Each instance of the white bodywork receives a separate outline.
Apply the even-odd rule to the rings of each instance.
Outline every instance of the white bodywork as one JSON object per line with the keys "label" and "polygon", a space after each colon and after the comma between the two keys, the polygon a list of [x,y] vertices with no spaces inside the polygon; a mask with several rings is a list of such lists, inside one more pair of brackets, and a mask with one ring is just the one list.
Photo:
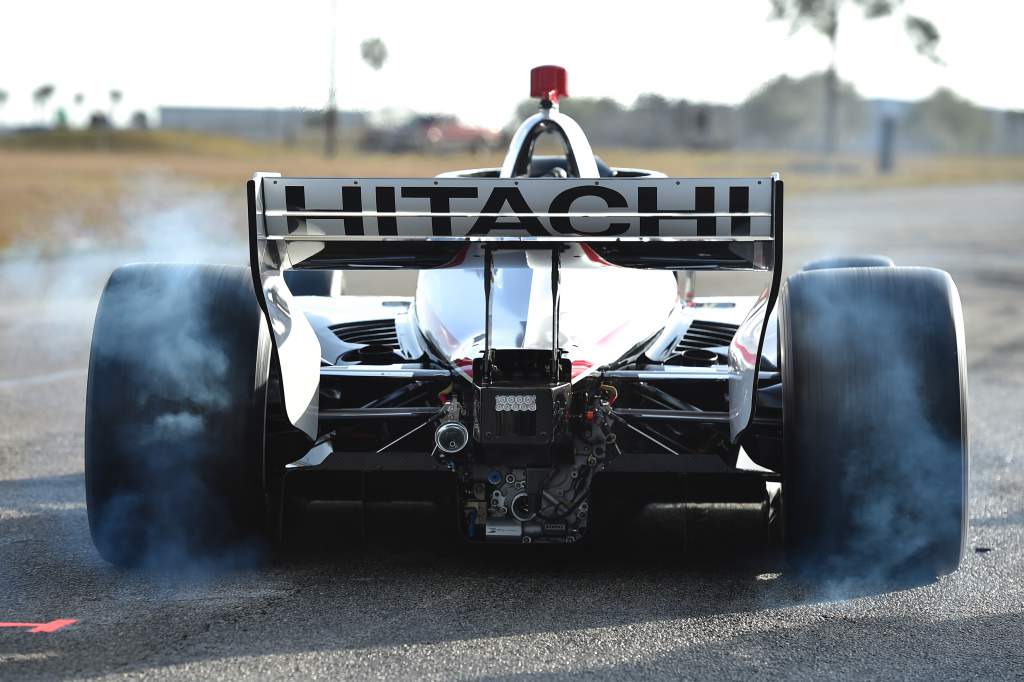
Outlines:
{"label": "white bodywork", "polygon": [[[618,359],[639,343],[651,339],[661,331],[679,300],[675,276],[670,272],[607,267],[563,270],[560,285],[559,345],[572,363],[574,380]],[[480,357],[484,347],[484,316],[483,271],[467,270],[425,271],[419,275],[415,311],[422,332],[446,362],[468,377],[473,358]],[[494,282],[492,346],[497,349],[551,349],[552,325],[551,273],[549,259],[497,266]],[[529,261],[524,253],[507,253],[508,261]]]}
{"label": "white bodywork", "polygon": [[[609,168],[599,164],[580,127],[548,101],[518,129],[501,168],[454,172],[432,179],[282,177],[275,173],[256,173],[249,187],[251,260],[261,306],[267,312],[281,369],[284,402],[290,423],[316,439],[320,366],[358,363],[359,368],[428,359],[471,380],[473,360],[492,361],[484,349],[561,349],[575,380],[629,357],[636,360],[654,344],[658,363],[669,360],[673,330],[685,324],[673,270],[775,270],[770,288],[754,306],[735,306],[741,321],[721,344],[728,347],[728,368],[722,363],[723,378],[729,379],[731,437],[735,440],[749,423],[753,409],[758,360],[779,280],[775,239],[782,186],[777,174],[759,178],[669,178],[651,171]],[[396,319],[392,331],[377,329],[361,343],[346,336],[325,301],[303,303],[289,291],[281,272],[292,269],[420,269],[417,294],[401,311],[368,320]],[[551,131],[560,136],[565,146],[564,168],[531,172],[535,138]],[[486,290],[491,292],[490,336],[487,332]],[[376,344],[374,334],[388,333],[389,344]],[[292,304],[304,307],[305,316],[292,315]]]}
{"label": "white bodywork", "polygon": [[[560,341],[573,365],[574,381],[621,357],[638,343],[646,342],[646,354],[653,359],[670,356],[694,320],[739,325],[758,298],[754,296],[697,297],[687,306],[677,297],[675,280],[671,273],[610,269],[563,272]],[[361,366],[358,361],[344,361],[341,356],[359,346],[343,342],[329,327],[364,320],[394,320],[400,356],[411,362],[433,346],[444,353],[435,358],[470,378],[471,358],[479,357],[482,347],[484,309],[479,270],[459,270],[421,274],[416,297],[349,295],[335,297],[303,296],[295,299],[315,331],[327,363],[354,368]],[[510,303],[517,298],[519,310],[536,309],[537,317],[524,326],[541,329],[535,338],[525,334],[517,344],[516,326],[523,327],[524,320],[499,322],[506,311],[498,309],[494,322],[496,348],[550,348],[550,300],[547,285],[549,275],[542,270],[506,271],[506,284],[520,277],[526,287],[506,292]],[[771,324],[763,353],[773,365],[775,354],[774,328]],[[375,366],[382,371],[389,366]],[[390,368],[398,370],[400,362]]]}

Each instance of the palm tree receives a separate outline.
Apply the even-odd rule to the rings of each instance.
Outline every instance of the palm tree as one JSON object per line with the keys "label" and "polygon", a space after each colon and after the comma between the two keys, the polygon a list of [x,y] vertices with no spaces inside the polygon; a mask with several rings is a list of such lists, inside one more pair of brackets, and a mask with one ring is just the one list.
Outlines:
{"label": "palm tree", "polygon": [[[810,25],[829,40],[831,51],[831,59],[826,73],[825,84],[824,131],[823,150],[826,155],[835,152],[838,146],[838,78],[836,68],[836,49],[839,24],[840,10],[845,0],[770,0],[772,7],[772,18],[788,20],[794,32],[805,25]],[[929,20],[903,12],[904,26],[916,50],[933,61],[940,62],[935,52],[940,36],[936,27]],[[903,4],[904,0],[848,0],[860,8],[865,18],[870,20],[893,15]]]}
{"label": "palm tree", "polygon": [[375,70],[379,70],[387,60],[388,54],[386,46],[380,38],[371,38],[361,42],[361,54],[364,61]]}
{"label": "palm tree", "polygon": [[376,71],[380,70],[387,59],[388,55],[386,47],[383,41],[377,37],[364,40],[360,46],[361,55],[364,62]]}
{"label": "palm tree", "polygon": [[123,97],[122,91],[118,89],[111,89],[109,92],[109,96],[111,104],[110,113],[110,124],[112,128],[114,124],[114,113],[117,106],[121,101]]}
{"label": "palm tree", "polygon": [[79,92],[73,96],[74,114],[76,119],[78,119],[79,113],[82,110],[85,99],[84,93]]}
{"label": "palm tree", "polygon": [[44,84],[33,91],[33,101],[37,109],[40,113],[41,119],[45,122],[44,110],[47,103],[54,93],[55,91],[55,86],[51,84]]}

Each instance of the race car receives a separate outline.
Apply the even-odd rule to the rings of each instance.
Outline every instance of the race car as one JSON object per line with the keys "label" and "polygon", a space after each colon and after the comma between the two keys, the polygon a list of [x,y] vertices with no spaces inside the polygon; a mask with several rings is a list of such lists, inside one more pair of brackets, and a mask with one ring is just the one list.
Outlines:
{"label": "race car", "polygon": [[463,152],[476,153],[488,150],[498,150],[501,145],[501,134],[489,129],[462,124],[456,117],[448,115],[416,115],[400,126],[387,128],[369,128],[360,143],[361,148],[370,151],[385,151],[391,153],[419,152],[424,153],[452,153]]}
{"label": "race car", "polygon": [[[938,576],[956,570],[964,548],[968,467],[963,323],[957,290],[948,274],[929,268],[897,267],[885,257],[835,258],[814,263],[782,282],[783,183],[777,173],[751,178],[673,178],[652,170],[609,167],[595,155],[582,129],[557,106],[568,93],[566,71],[547,65],[531,72],[531,91],[540,109],[518,127],[501,167],[455,171],[432,178],[288,177],[261,171],[248,182],[249,265],[136,264],[119,268],[110,277],[96,312],[87,395],[85,466],[90,529],[99,554],[115,564],[138,566],[167,544],[189,552],[221,551],[258,538],[283,539],[294,500],[431,500],[450,512],[437,516],[468,543],[573,544],[588,541],[650,502],[759,502],[796,564],[852,572],[886,561]],[[344,270],[419,270],[413,297],[344,295],[338,274]],[[764,289],[749,296],[693,295],[693,273],[760,272]],[[535,156],[535,143],[545,134],[562,143],[563,155]]]}

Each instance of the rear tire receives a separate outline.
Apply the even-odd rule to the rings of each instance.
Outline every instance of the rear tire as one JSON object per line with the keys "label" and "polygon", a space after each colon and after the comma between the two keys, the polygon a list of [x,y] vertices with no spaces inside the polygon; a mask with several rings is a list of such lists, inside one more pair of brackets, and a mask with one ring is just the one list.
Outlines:
{"label": "rear tire", "polygon": [[804,271],[858,267],[894,267],[895,263],[890,257],[879,255],[853,255],[851,256],[838,256],[821,258],[807,262],[800,270]]}
{"label": "rear tire", "polygon": [[249,267],[172,264],[145,264],[120,267],[111,276],[99,302],[91,347],[85,423],[85,477],[89,526],[95,546],[104,559],[119,566],[160,565],[216,555],[246,558],[261,550],[266,518],[264,441],[271,342],[265,319],[257,304]]}
{"label": "rear tire", "polygon": [[946,272],[922,268],[852,268],[798,273],[789,279],[781,297],[779,321],[784,411],[783,515],[786,546],[798,568],[815,572],[896,580],[925,580],[957,570],[966,536],[968,455],[966,415],[966,371],[961,306],[955,286]]}

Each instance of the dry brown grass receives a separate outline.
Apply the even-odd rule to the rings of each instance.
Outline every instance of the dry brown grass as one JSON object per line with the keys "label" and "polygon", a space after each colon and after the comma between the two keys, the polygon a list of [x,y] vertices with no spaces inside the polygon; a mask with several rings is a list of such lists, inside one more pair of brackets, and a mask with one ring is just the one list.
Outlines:
{"label": "dry brown grass", "polygon": [[445,170],[501,163],[498,157],[464,155],[434,156],[367,154],[345,151],[332,161],[307,151],[200,136],[159,134],[158,144],[149,143],[135,148],[76,143],[71,150],[36,144],[29,148],[19,145],[0,146],[0,249],[25,242],[44,249],[59,249],[71,236],[66,231],[79,229],[95,237],[116,239],[124,233],[124,199],[135,191],[141,179],[166,183],[168,192],[144,198],[155,208],[170,205],[191,189],[220,192],[238,197],[240,209],[244,211],[244,184],[257,169],[295,175],[429,176]]}
{"label": "dry brown grass", "polygon": [[[287,175],[315,175],[399,177],[430,176],[446,170],[499,165],[500,154],[440,156],[368,154],[348,149],[329,161],[312,152],[206,136],[159,133],[135,134],[134,138],[101,139],[76,137],[35,140],[32,144],[11,144],[0,148],[0,249],[21,242],[58,249],[81,230],[97,238],[115,240],[124,234],[126,217],[122,205],[143,179],[154,180],[169,189],[145,198],[154,207],[169,206],[191,189],[220,192],[238,198],[241,224],[245,182],[255,170],[279,171]],[[1024,157],[913,158],[901,160],[894,175],[877,176],[868,158],[842,158],[824,167],[817,158],[790,154],[615,150],[603,150],[602,157],[612,165],[653,168],[678,176],[758,176],[778,169],[787,181],[787,192],[800,192],[940,183],[962,183],[1024,180]]]}

